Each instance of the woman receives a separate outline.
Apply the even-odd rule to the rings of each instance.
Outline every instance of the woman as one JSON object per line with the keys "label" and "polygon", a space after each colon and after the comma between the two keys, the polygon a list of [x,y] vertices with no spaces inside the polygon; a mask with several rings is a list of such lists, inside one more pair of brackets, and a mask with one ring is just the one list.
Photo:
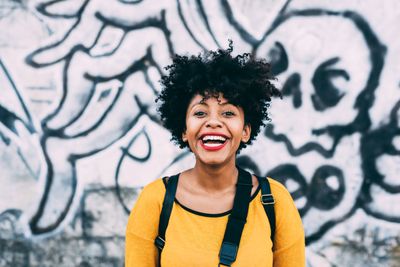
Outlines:
{"label": "woman", "polygon": [[[161,266],[165,267],[192,266],[305,266],[304,243],[304,234],[299,214],[288,191],[276,181],[251,175],[236,166],[236,156],[240,150],[253,141],[268,118],[267,109],[272,96],[280,96],[279,92],[271,83],[270,65],[263,60],[258,60],[246,54],[233,57],[231,53],[233,49],[231,43],[228,49],[192,57],[176,56],[172,64],[166,68],[170,73],[162,78],[163,89],[157,100],[161,102],[159,111],[165,127],[171,131],[173,140],[182,148],[188,147],[194,155],[196,160],[195,166],[177,175],[155,181],[144,188],[130,215],[126,232],[126,267]],[[268,181],[276,204],[263,198],[270,195],[261,192],[260,183],[264,189]],[[266,150],[266,160],[270,156]],[[267,213],[272,208],[273,215]],[[238,219],[242,215],[243,220]]]}

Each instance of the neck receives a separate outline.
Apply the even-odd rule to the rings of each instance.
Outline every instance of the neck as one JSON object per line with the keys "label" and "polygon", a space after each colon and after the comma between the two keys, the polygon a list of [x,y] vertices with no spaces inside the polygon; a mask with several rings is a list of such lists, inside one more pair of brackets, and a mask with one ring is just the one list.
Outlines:
{"label": "neck", "polygon": [[230,163],[222,165],[210,165],[202,163],[197,161],[194,167],[191,171],[196,183],[201,187],[208,191],[218,191],[231,188],[235,185],[237,181],[238,171],[235,164],[235,161],[231,161]]}

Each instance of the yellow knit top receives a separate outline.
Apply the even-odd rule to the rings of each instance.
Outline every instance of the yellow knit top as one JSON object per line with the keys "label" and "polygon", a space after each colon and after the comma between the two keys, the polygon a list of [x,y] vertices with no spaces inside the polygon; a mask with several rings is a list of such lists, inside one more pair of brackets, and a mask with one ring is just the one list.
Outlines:
{"label": "yellow knit top", "polygon": [[[261,193],[259,187],[253,195],[249,207],[247,222],[244,227],[236,260],[231,266],[258,267],[270,267],[274,266],[285,267],[305,267],[305,246],[304,233],[300,216],[289,193],[284,186],[272,179],[268,178],[275,201],[275,214],[276,220],[275,241],[273,251],[270,236],[270,227],[268,219],[260,200]],[[197,266],[206,267],[210,266],[217,267],[219,262],[218,255],[223,238],[230,211],[219,214],[207,214],[195,211],[183,206],[176,200],[173,206],[166,234],[166,241],[161,258],[161,267]],[[155,267],[158,263],[158,251],[153,242],[158,234],[159,218],[166,189],[162,179],[158,179],[145,187],[141,193],[129,217],[126,232],[125,267]]]}

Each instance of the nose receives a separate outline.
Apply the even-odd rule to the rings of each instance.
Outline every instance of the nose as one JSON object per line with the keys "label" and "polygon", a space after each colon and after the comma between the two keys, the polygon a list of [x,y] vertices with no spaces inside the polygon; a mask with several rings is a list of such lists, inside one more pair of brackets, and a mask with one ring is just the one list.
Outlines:
{"label": "nose", "polygon": [[210,116],[206,123],[206,127],[211,128],[218,128],[222,127],[222,123],[220,119],[215,115],[211,115],[213,116]]}

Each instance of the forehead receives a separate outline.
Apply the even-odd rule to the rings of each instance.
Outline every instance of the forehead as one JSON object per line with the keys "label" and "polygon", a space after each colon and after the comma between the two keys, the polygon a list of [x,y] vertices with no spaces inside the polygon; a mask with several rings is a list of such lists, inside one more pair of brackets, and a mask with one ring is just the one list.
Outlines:
{"label": "forehead", "polygon": [[227,105],[231,104],[223,95],[222,93],[210,94],[205,93],[207,94],[203,95],[199,94],[194,95],[192,99],[189,103],[189,107],[191,107],[198,104],[202,104],[207,105],[212,102],[219,103],[217,104],[223,105]]}

